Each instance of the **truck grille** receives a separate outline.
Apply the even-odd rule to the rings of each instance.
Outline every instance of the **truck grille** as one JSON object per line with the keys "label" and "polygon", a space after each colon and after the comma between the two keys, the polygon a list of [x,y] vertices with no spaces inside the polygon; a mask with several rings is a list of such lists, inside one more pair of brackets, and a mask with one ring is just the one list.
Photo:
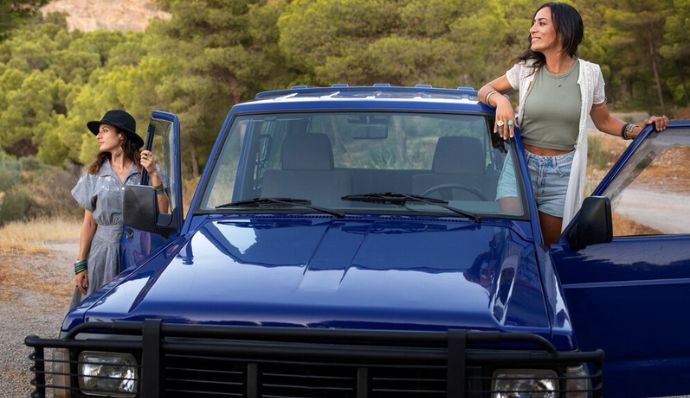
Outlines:
{"label": "truck grille", "polygon": [[163,358],[163,385],[165,389],[166,395],[173,397],[196,396],[218,396],[239,397],[243,396],[246,390],[247,370],[247,365],[239,362],[229,361],[222,357],[187,355],[176,355],[166,354]]}
{"label": "truck grille", "polygon": [[[192,397],[305,398],[325,397],[342,398],[438,398],[492,397],[492,373],[497,369],[529,367],[553,371],[561,393],[572,385],[565,368],[588,364],[592,376],[586,376],[588,389],[595,398],[601,394],[601,361],[603,353],[559,352],[547,341],[537,335],[473,331],[411,332],[320,329],[215,327],[163,324],[159,321],[81,324],[64,339],[54,340],[27,337],[26,344],[33,347],[35,397],[44,397],[49,390],[70,389],[73,398],[84,396],[78,381],[79,353],[83,351],[128,352],[136,357],[138,365],[137,389],[131,397]],[[45,352],[55,349],[70,352],[60,361]],[[64,373],[71,382],[60,386],[58,373]]]}
{"label": "truck grille", "polygon": [[380,397],[446,397],[446,367],[442,365],[432,365],[419,363],[401,364],[345,364],[327,361],[267,361],[253,362],[249,360],[239,360],[225,357],[189,355],[164,355],[164,383],[166,396],[177,397],[189,396],[194,397],[216,396],[243,397],[249,384],[256,383],[259,397],[274,398],[309,398],[314,397],[353,398],[358,396],[358,388],[367,390],[369,396]]}

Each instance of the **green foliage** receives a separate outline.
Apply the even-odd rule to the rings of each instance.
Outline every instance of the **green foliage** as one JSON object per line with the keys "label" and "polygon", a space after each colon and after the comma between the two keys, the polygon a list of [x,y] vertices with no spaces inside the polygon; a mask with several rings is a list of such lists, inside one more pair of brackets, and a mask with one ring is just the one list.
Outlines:
{"label": "green foliage", "polygon": [[22,170],[32,172],[30,171],[35,171],[41,169],[43,165],[42,164],[39,160],[34,157],[28,156],[30,157],[24,157],[19,159],[19,163]]}
{"label": "green foliage", "polygon": [[77,205],[71,194],[71,190],[76,183],[79,175],[79,169],[70,164],[66,167],[49,166],[41,164],[38,168],[28,172],[25,168],[25,186],[30,186],[31,194],[30,206],[27,210],[26,217],[30,219],[40,217],[78,217],[83,214],[83,210]]}
{"label": "green foliage", "polygon": [[55,130],[56,126],[74,110],[74,101],[93,72],[104,69],[108,46],[113,46],[124,36],[120,33],[98,32],[87,35],[80,32],[68,32],[63,21],[56,20],[26,27],[0,45],[0,53],[6,62],[2,63],[4,72],[0,76],[0,147],[17,155],[38,155],[40,159],[52,164],[61,164],[66,157],[78,162],[77,152],[68,150],[74,143],[74,131]]}
{"label": "green foliage", "polygon": [[21,169],[18,161],[12,156],[8,155],[4,152],[0,150],[0,192],[6,192],[19,182]]}
{"label": "green foliage", "polygon": [[600,48],[606,51],[599,51],[592,60],[604,64],[608,86],[607,89],[609,98],[613,98],[617,108],[641,107],[656,112],[667,112],[666,102],[669,98],[668,76],[675,73],[669,67],[673,64],[662,57],[660,50],[664,45],[664,34],[666,27],[666,21],[675,11],[671,0],[615,0],[594,6],[604,19],[598,19],[604,28],[595,29]]}
{"label": "green foliage", "polygon": [[27,192],[20,186],[21,178],[21,166],[19,160],[0,151],[0,225],[13,220],[22,218],[28,208],[29,201]]}
{"label": "green foliage", "polygon": [[[91,163],[98,148],[95,138],[84,126],[87,121],[97,119],[108,109],[124,108],[135,116],[140,134],[145,135],[150,112],[156,108],[177,113],[182,123],[183,161],[187,175],[196,176],[205,162],[217,131],[229,108],[236,102],[252,98],[256,92],[298,84],[325,85],[336,83],[363,84],[387,82],[398,85],[425,83],[448,87],[467,85],[478,87],[508,70],[513,59],[527,48],[528,32],[535,9],[543,2],[532,0],[469,0],[461,2],[442,0],[163,0],[157,2],[173,16],[170,21],[155,20],[144,33],[67,31],[64,17],[56,14],[36,20],[35,8],[45,1],[0,1],[0,148],[20,158],[30,156],[33,161],[59,166]],[[579,51],[581,57],[601,64],[607,83],[607,95],[617,109],[638,107],[657,112],[665,101],[666,108],[686,106],[690,98],[690,47],[686,38],[690,19],[690,0],[572,0],[586,23],[585,39]]]}
{"label": "green foliage", "polygon": [[0,225],[10,221],[28,219],[44,216],[65,216],[76,217],[80,211],[71,196],[70,190],[74,185],[78,177],[78,171],[73,166],[65,168],[45,165],[34,157],[23,157],[19,159],[0,151]]}
{"label": "green foliage", "polygon": [[672,72],[667,80],[673,101],[687,106],[690,101],[690,82],[687,81],[687,76],[690,75],[690,45],[688,45],[688,31],[690,31],[690,0],[673,0],[673,13],[666,19],[664,38],[664,43],[659,50],[660,55],[669,62]]}
{"label": "green foliage", "polygon": [[[369,84],[381,81],[399,85],[427,83],[439,86],[479,85],[505,72],[510,65],[510,61],[523,49],[533,10],[537,3],[532,1],[518,1],[505,5],[495,0],[481,1],[451,2],[440,0],[406,0],[373,2],[357,0],[324,1],[304,0],[291,3],[278,21],[280,32],[279,44],[290,66],[300,72],[300,83],[329,84],[336,82],[347,82],[351,84]],[[521,18],[510,18],[517,10],[525,10]]]}
{"label": "green foliage", "polygon": [[[184,156],[190,159],[192,174],[198,174],[199,166],[204,163],[219,126],[230,106],[244,99],[251,98],[258,91],[287,85],[292,79],[293,73],[282,68],[285,63],[278,49],[278,31],[275,23],[286,5],[286,1],[223,1],[199,0],[194,2],[178,1],[167,2],[174,18],[168,23],[152,27],[158,40],[151,52],[169,65],[170,73],[156,81],[155,91],[160,102],[169,110],[179,114],[183,126]],[[168,56],[172,51],[176,54],[175,58]]]}
{"label": "green foliage", "polygon": [[47,0],[0,0],[0,42],[14,29],[34,17],[37,13],[39,8],[43,5],[47,3]]}
{"label": "green foliage", "polygon": [[27,190],[19,185],[8,191],[2,192],[0,199],[0,225],[12,221],[25,219],[30,205],[30,196]]}

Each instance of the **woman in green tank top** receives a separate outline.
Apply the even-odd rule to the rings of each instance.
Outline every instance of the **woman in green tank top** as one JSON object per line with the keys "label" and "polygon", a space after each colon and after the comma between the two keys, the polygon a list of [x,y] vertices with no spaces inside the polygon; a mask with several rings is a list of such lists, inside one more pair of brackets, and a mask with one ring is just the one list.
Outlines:
{"label": "woman in green tank top", "polygon": [[[539,7],[534,16],[530,32],[528,49],[515,60],[515,65],[503,75],[483,86],[477,94],[481,102],[496,108],[494,132],[509,140],[520,120],[521,135],[540,220],[544,242],[547,246],[558,240],[562,229],[572,218],[579,208],[583,199],[587,152],[586,119],[590,115],[598,130],[627,139],[635,138],[643,128],[627,123],[610,115],[606,102],[603,77],[599,66],[576,57],[576,52],[584,33],[582,18],[576,9],[564,3],[550,2]],[[497,197],[502,206],[509,207],[517,193],[501,187],[499,182]],[[509,100],[501,94],[519,90],[519,117],[515,119],[515,112]],[[665,130],[668,118],[652,116],[644,124],[654,123],[658,131]]]}

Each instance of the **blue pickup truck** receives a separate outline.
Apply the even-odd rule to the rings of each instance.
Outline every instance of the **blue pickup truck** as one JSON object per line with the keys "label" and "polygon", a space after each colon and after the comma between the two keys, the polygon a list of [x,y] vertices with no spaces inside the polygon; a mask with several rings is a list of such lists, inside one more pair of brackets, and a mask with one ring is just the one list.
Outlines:
{"label": "blue pickup truck", "polygon": [[[158,213],[153,187],[127,187],[121,271],[118,277],[66,315],[59,339],[26,338],[32,350],[35,396],[186,397],[422,397],[533,397],[546,398],[679,396],[690,393],[690,174],[690,122],[673,121],[662,135],[648,127],[627,149],[582,207],[556,244],[544,247],[519,135],[505,142],[493,133],[493,109],[479,103],[473,88],[440,89],[427,86],[406,87],[337,85],[325,88],[302,87],[259,93],[254,100],[233,106],[221,128],[186,216],[182,210],[179,122],[175,114],[153,112],[146,145],[161,156],[160,166],[169,178],[170,212]],[[498,201],[497,189],[515,193]]]}

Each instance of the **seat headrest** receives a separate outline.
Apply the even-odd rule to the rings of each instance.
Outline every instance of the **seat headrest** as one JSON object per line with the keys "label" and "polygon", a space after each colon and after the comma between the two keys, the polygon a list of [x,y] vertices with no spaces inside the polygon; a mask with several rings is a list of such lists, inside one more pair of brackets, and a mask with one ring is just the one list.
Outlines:
{"label": "seat headrest", "polygon": [[432,168],[434,172],[441,173],[483,174],[485,170],[485,152],[479,139],[471,137],[457,136],[448,136],[439,138],[436,147],[434,155]]}
{"label": "seat headrest", "polygon": [[320,133],[306,133],[290,132],[286,134],[282,149],[282,157],[281,161],[283,170],[332,170],[334,166],[332,150],[330,140],[327,135]]}

